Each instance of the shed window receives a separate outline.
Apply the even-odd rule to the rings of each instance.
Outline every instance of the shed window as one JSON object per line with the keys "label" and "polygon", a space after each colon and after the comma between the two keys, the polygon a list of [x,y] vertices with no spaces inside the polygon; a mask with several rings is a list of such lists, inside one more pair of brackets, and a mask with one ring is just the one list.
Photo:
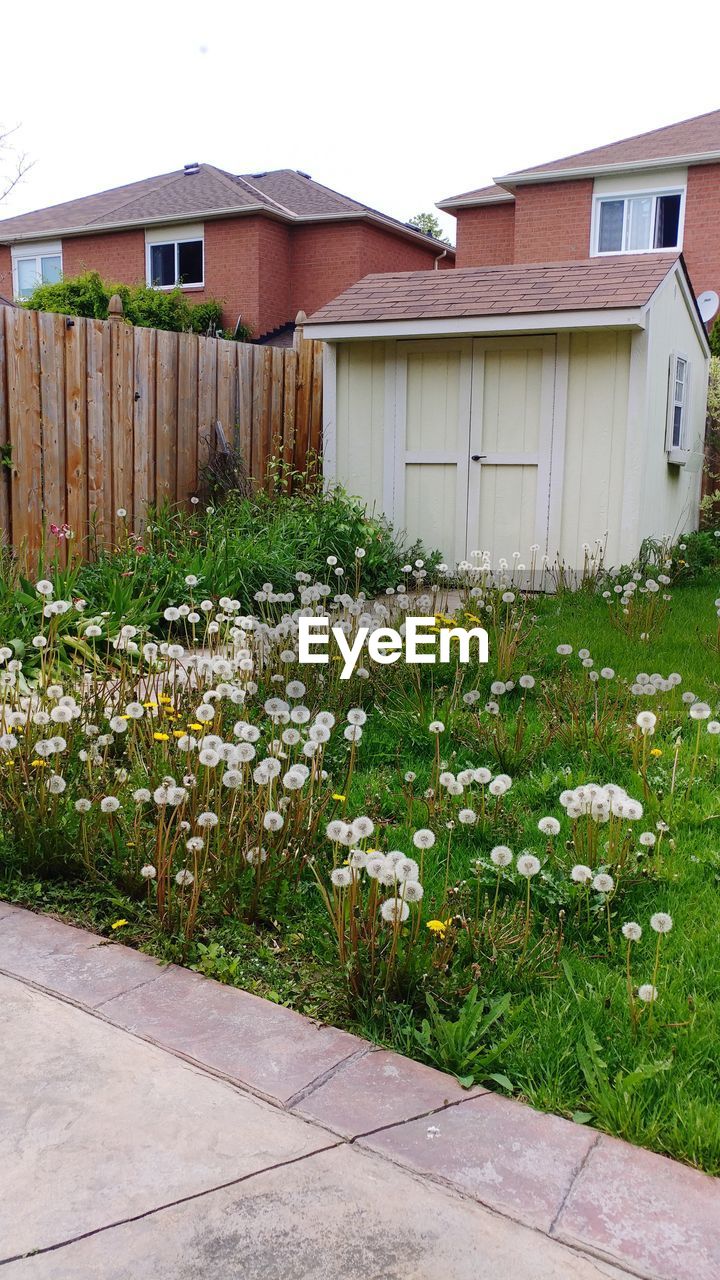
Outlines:
{"label": "shed window", "polygon": [[670,358],[668,389],[668,407],[666,437],[666,445],[669,461],[681,465],[686,461],[689,450],[688,437],[689,362],[686,357],[674,352]]}
{"label": "shed window", "polygon": [[596,202],[596,227],[594,252],[598,254],[647,252],[679,247],[681,243],[681,221],[683,192],[637,194],[632,196],[600,198]]}

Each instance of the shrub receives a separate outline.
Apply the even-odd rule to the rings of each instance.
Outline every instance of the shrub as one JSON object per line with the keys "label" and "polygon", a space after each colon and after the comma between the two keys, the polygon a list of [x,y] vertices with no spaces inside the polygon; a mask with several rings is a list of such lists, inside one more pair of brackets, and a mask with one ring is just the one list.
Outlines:
{"label": "shrub", "polygon": [[[125,319],[134,326],[149,327],[178,332],[189,331],[196,333],[222,336],[222,304],[212,299],[199,303],[189,303],[179,288],[169,291],[159,291],[142,284],[132,285],[104,282],[97,272],[90,271],[73,278],[65,279],[55,284],[38,286],[24,305],[30,309],[98,319],[107,319],[110,296],[116,293],[122,298]],[[249,330],[245,330],[240,336],[249,337]]]}

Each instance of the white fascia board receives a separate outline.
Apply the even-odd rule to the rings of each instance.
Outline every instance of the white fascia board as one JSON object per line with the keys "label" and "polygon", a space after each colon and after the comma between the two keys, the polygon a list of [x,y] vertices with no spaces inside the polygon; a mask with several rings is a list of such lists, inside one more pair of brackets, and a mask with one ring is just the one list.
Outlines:
{"label": "white fascia board", "polygon": [[720,163],[720,151],[677,155],[642,160],[617,162],[608,164],[591,165],[537,172],[516,172],[492,180],[499,185],[518,185],[569,180],[575,178],[616,174],[630,172],[709,163]]}
{"label": "white fascia board", "polygon": [[689,284],[688,278],[679,259],[660,283],[644,309],[646,313],[652,306],[655,299],[661,291],[668,287],[670,282],[676,280],[689,314],[693,327],[706,359],[710,358],[711,352],[706,328],[699,314],[697,304]]}
{"label": "white fascia board", "polygon": [[590,328],[641,330],[646,327],[646,307],[548,312],[529,314],[493,315],[478,317],[455,317],[436,319],[417,319],[368,321],[339,323],[328,322],[306,323],[304,327],[305,336],[324,341],[344,341],[370,339],[496,335],[539,332],[544,333]]}
{"label": "white fascia board", "polygon": [[515,202],[515,196],[510,192],[504,192],[493,195],[475,198],[471,197],[456,197],[436,202],[436,207],[441,210],[451,212],[458,209]]}

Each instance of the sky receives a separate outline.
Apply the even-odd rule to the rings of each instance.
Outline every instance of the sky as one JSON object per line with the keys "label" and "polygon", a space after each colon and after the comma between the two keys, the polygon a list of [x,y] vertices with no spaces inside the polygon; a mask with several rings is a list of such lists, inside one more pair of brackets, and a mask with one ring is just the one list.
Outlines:
{"label": "sky", "polygon": [[[495,176],[720,108],[713,57],[720,36],[718,6],[689,0],[672,13],[643,0],[578,5],[564,0],[430,4],[418,1],[238,0],[187,4],[129,0],[112,7],[82,0],[3,5],[3,55],[0,82],[0,125],[15,130],[10,141],[33,165],[0,208],[2,218],[204,161],[237,173],[289,167],[308,171],[316,180],[402,220],[433,208],[436,200],[486,184]],[[12,167],[13,156],[0,155],[0,175]],[[454,219],[443,214],[444,229],[454,233]]]}

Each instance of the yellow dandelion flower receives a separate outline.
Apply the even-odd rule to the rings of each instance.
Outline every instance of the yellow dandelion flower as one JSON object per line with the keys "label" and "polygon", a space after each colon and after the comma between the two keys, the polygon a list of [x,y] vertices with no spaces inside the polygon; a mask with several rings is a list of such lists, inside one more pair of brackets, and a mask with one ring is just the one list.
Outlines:
{"label": "yellow dandelion flower", "polygon": [[173,736],[179,738],[184,736],[184,731],[182,730],[173,730]]}
{"label": "yellow dandelion flower", "polygon": [[142,703],[145,708],[156,708],[158,704],[153,700]]}
{"label": "yellow dandelion flower", "polygon": [[169,741],[169,735],[165,733],[159,732],[155,732],[153,735],[154,740],[162,742]]}
{"label": "yellow dandelion flower", "polygon": [[198,722],[193,722],[188,724],[187,728],[196,731],[202,731],[204,726]]}
{"label": "yellow dandelion flower", "polygon": [[442,920],[429,920],[426,925],[427,929],[436,934],[445,934],[447,926]]}
{"label": "yellow dandelion flower", "polygon": [[116,930],[127,925],[129,920],[122,918],[112,923],[111,928],[114,930]]}
{"label": "yellow dandelion flower", "polygon": [[172,703],[172,696],[165,694],[159,695],[161,702],[168,703]]}
{"label": "yellow dandelion flower", "polygon": [[[37,758],[31,761],[32,767],[43,768],[49,767],[47,761]],[[12,763],[9,760],[8,763]]]}
{"label": "yellow dandelion flower", "polygon": [[346,796],[342,794],[336,793],[332,795],[332,799],[336,801],[346,801]]}
{"label": "yellow dandelion flower", "polygon": [[655,747],[650,750],[650,755],[657,758],[662,756],[663,753],[661,749]]}

